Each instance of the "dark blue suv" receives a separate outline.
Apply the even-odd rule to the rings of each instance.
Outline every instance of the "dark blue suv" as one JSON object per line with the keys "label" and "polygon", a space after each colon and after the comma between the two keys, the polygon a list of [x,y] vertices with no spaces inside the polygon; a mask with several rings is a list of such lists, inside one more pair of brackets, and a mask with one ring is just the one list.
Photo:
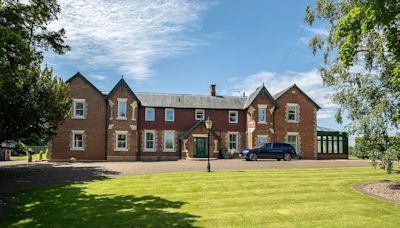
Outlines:
{"label": "dark blue suv", "polygon": [[290,161],[291,159],[292,158],[296,156],[296,152],[294,148],[289,144],[285,143],[267,143],[260,146],[256,147],[252,149],[248,149],[244,150],[240,153],[240,157],[245,159],[249,161],[257,161],[257,159],[276,159],[279,161],[282,159],[286,161]]}

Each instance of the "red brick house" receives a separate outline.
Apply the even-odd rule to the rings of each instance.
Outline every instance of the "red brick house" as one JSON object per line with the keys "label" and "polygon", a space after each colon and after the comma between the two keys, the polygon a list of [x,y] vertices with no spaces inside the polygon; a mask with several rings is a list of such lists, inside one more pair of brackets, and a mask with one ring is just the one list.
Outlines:
{"label": "red brick house", "polygon": [[213,121],[210,139],[210,157],[218,158],[218,152],[224,150],[230,150],[234,152],[235,158],[242,149],[250,148],[265,142],[288,142],[294,146],[298,154],[307,159],[317,159],[317,124],[316,115],[320,107],[297,86],[293,85],[272,96],[263,84],[247,97],[235,96],[216,96],[215,84],[210,86],[210,95],[194,95],[141,93],[132,91],[124,79],[121,79],[109,93],[102,93],[79,72],[67,81],[70,85],[70,96],[73,101],[71,109],[71,116],[59,127],[57,136],[50,143],[49,158],[54,161],[65,160],[74,157],[79,160],[163,160],[192,159],[206,157],[208,152],[207,145],[207,131],[205,127],[204,120],[208,118]]}

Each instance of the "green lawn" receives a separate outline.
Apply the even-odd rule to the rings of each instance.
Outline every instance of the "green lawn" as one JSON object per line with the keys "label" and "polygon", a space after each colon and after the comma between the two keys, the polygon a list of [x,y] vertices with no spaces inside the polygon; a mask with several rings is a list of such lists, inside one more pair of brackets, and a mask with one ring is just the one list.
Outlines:
{"label": "green lawn", "polygon": [[399,174],[388,175],[383,171],[367,167],[365,168],[315,169],[269,170],[264,171],[183,173],[160,174],[112,179],[40,189],[18,193],[18,206],[11,209],[5,214],[0,216],[0,227],[21,226],[31,227],[35,226],[54,227],[167,227],[291,227],[399,227],[400,206],[352,191],[351,186],[356,183],[383,180],[400,180]]}

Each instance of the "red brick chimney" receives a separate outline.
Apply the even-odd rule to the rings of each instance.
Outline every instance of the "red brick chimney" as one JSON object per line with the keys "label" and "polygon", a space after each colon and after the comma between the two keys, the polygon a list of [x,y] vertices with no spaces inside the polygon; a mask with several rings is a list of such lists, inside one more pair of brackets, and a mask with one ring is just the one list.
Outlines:
{"label": "red brick chimney", "polygon": [[212,96],[216,96],[216,85],[215,84],[211,84],[210,87],[210,95]]}

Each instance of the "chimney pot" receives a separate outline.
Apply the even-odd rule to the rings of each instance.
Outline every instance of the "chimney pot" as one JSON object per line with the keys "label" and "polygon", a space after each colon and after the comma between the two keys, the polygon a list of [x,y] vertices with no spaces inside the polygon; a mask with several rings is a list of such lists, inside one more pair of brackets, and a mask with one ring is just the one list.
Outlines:
{"label": "chimney pot", "polygon": [[212,96],[216,96],[216,85],[215,84],[211,84],[210,87],[210,95]]}

